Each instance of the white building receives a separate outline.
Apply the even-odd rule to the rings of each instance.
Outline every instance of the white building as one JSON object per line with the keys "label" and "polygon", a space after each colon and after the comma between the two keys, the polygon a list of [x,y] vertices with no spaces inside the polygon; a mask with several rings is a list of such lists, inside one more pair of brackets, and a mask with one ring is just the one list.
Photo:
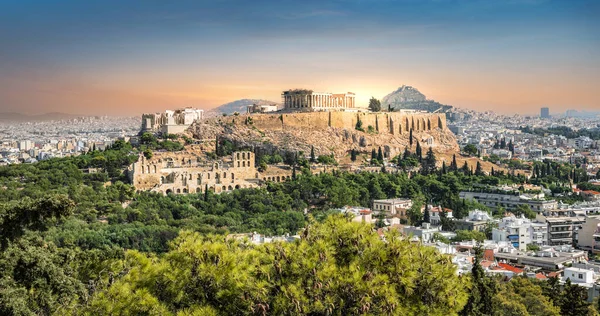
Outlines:
{"label": "white building", "polygon": [[546,223],[535,223],[526,218],[516,218],[514,215],[509,217],[504,217],[499,223],[498,228],[494,228],[492,231],[492,240],[499,242],[500,241],[508,241],[516,248],[522,251],[526,250],[528,244],[534,244],[540,246],[545,245],[547,240],[547,227]]}
{"label": "white building", "polygon": [[402,230],[403,234],[415,237],[419,239],[424,243],[428,243],[433,241],[433,235],[440,232],[440,227],[431,227],[429,223],[423,223],[421,227],[409,226],[404,226]]}
{"label": "white building", "polygon": [[394,199],[374,200],[373,203],[373,211],[378,212],[384,212],[389,215],[395,215],[401,210],[406,210],[412,207],[412,201],[409,199],[405,199],[398,198]]}

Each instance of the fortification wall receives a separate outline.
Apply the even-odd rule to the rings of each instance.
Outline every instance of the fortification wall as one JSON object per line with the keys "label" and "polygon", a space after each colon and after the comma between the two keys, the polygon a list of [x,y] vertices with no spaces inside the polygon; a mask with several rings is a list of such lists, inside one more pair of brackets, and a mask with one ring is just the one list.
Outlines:
{"label": "fortification wall", "polygon": [[422,131],[427,131],[439,128],[446,129],[446,119],[444,114],[432,114],[428,113],[408,114],[394,112],[386,113],[362,113],[340,112],[310,112],[306,113],[263,114],[251,115],[254,126],[259,129],[280,130],[291,127],[310,129],[322,129],[330,127],[349,129],[355,129],[359,120],[362,122],[362,128],[366,131],[370,125],[380,133],[387,133],[395,135],[401,135],[412,130],[417,132]]}

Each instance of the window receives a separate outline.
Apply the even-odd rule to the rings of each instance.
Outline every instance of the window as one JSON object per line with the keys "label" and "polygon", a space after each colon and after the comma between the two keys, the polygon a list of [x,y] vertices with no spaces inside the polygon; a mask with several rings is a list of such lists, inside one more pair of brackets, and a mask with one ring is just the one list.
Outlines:
{"label": "window", "polygon": [[583,279],[583,274],[579,274],[579,279]]}

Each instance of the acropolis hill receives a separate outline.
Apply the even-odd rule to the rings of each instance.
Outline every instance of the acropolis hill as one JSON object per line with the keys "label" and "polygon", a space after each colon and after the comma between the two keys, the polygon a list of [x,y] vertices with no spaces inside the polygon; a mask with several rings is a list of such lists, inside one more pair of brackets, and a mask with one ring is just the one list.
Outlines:
{"label": "acropolis hill", "polygon": [[[338,160],[348,156],[351,149],[366,153],[381,147],[386,157],[392,157],[402,153],[409,144],[409,136],[412,129],[413,141],[413,150],[416,143],[420,141],[422,148],[432,147],[434,151],[440,153],[457,152],[459,148],[453,134],[447,129],[445,114],[393,112],[366,113],[362,112],[331,111],[327,112],[284,113],[247,114],[205,119],[197,121],[189,128],[188,133],[196,139],[205,140],[213,140],[217,137],[226,138],[239,145],[263,149],[268,152],[281,151],[299,151],[310,152],[312,145],[317,155],[328,155],[333,153]],[[363,131],[356,128],[360,126]]]}

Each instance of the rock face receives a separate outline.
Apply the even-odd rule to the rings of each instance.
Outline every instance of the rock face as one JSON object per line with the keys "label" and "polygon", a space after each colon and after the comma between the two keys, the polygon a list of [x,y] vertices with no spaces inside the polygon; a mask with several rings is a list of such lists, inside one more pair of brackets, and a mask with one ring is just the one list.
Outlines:
{"label": "rock face", "polygon": [[242,114],[247,112],[247,106],[255,104],[262,105],[278,105],[280,103],[267,100],[259,99],[241,99],[228,103],[224,104],[209,111],[220,114],[224,113],[229,114],[233,114],[235,111]]}
{"label": "rock face", "polygon": [[[333,153],[337,158],[348,157],[351,149],[364,153],[369,153],[374,149],[381,147],[387,157],[393,157],[403,152],[410,144],[409,137],[412,129],[414,151],[417,141],[420,142],[425,151],[431,146],[436,153],[458,152],[458,145],[454,136],[446,127],[445,114],[420,114],[408,115],[400,113],[360,113],[338,112],[314,112],[312,113],[275,114],[257,114],[210,118],[194,124],[189,131],[194,138],[204,140],[213,140],[217,137],[226,138],[243,147],[252,147],[261,149],[265,152],[288,151],[309,153],[313,146],[317,155],[328,155]],[[360,120],[363,130],[355,129]]]}
{"label": "rock face", "polygon": [[440,110],[445,111],[451,109],[452,106],[441,104],[432,100],[427,100],[426,96],[421,93],[417,89],[410,86],[403,85],[395,91],[385,96],[382,100],[382,108],[387,108],[389,107],[394,110],[407,109],[421,110],[431,112]]}

